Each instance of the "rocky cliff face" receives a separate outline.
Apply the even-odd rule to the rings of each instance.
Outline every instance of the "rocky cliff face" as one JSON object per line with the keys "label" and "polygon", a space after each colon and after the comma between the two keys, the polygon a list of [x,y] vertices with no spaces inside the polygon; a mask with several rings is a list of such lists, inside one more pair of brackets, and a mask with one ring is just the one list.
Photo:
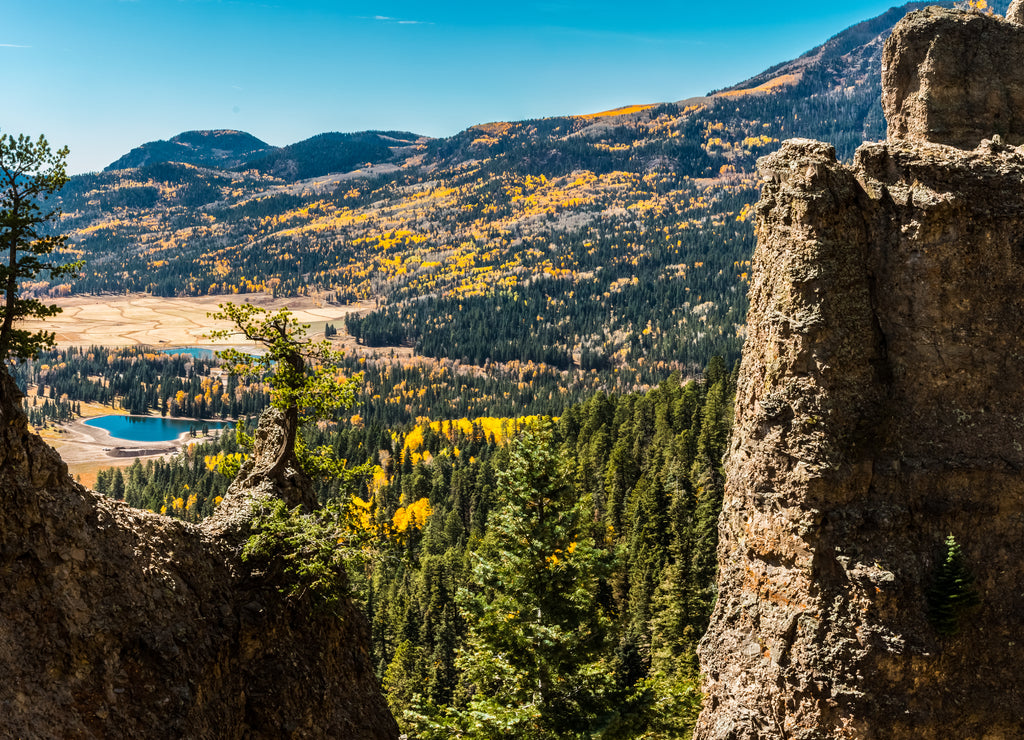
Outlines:
{"label": "rocky cliff face", "polygon": [[369,634],[361,614],[349,603],[337,615],[320,613],[281,592],[282,583],[241,561],[238,547],[252,496],[276,496],[272,478],[255,476],[252,487],[236,486],[226,499],[225,515],[204,529],[136,509],[95,495],[73,482],[55,452],[27,430],[14,384],[0,371],[0,673],[0,736],[30,738],[395,738],[399,733],[378,689],[368,655]]}
{"label": "rocky cliff face", "polygon": [[[908,15],[889,38],[882,74],[882,102],[889,128],[888,138],[921,140],[967,148],[974,148],[984,139],[998,133],[1008,144],[1024,145],[1024,51],[1020,26],[993,16],[967,12],[952,12],[937,6]],[[1016,2],[1006,16],[1016,20],[1022,9]]]}
{"label": "rocky cliff face", "polygon": [[[708,740],[779,738],[933,739],[954,737],[994,740],[1024,737],[1024,392],[1024,150],[1001,142],[1023,142],[1018,96],[1024,28],[996,18],[931,8],[906,17],[887,42],[883,75],[890,139],[860,147],[852,166],[839,164],[826,144],[796,139],[759,164],[763,182],[747,344],[744,349],[720,535],[720,596],[701,652],[706,698],[696,737]],[[980,603],[965,613],[955,634],[942,634],[929,617],[929,595],[947,551],[943,541],[951,533],[962,547]],[[999,56],[975,76],[970,61]]]}

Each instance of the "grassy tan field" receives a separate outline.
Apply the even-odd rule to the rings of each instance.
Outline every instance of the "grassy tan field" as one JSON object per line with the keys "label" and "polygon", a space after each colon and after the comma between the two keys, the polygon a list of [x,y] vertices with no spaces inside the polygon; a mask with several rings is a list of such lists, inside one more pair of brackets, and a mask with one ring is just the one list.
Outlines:
{"label": "grassy tan field", "polygon": [[[158,349],[199,346],[217,347],[205,336],[213,329],[231,329],[230,323],[211,321],[207,314],[217,310],[218,304],[229,300],[236,303],[248,302],[271,309],[288,307],[299,321],[310,325],[310,334],[322,333],[326,323],[333,323],[342,332],[346,315],[372,310],[372,301],[343,305],[331,304],[312,297],[274,299],[262,293],[233,297],[215,296],[166,298],[137,294],[136,295],[76,296],[52,300],[63,309],[61,313],[44,321],[24,322],[23,328],[34,330],[41,328],[54,332],[58,347],[97,345],[114,346],[148,345]],[[237,336],[225,344],[242,342],[241,334]]]}

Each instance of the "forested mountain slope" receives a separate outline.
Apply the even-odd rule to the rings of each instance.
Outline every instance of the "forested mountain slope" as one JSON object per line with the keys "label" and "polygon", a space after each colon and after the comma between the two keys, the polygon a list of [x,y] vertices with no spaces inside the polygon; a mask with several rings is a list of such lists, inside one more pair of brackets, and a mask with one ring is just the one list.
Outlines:
{"label": "forested mountain slope", "polygon": [[233,294],[265,290],[280,295],[318,293],[332,300],[376,299],[380,309],[351,325],[350,330],[369,346],[412,342],[422,354],[480,364],[515,360],[605,373],[620,370],[694,371],[716,352],[732,362],[741,344],[749,259],[753,247],[752,206],[758,194],[754,162],[793,135],[835,142],[840,158],[848,158],[860,141],[884,137],[878,86],[881,42],[908,5],[846,30],[821,46],[740,85],[702,98],[582,116],[482,124],[445,139],[427,140],[403,133],[327,134],[258,156],[242,147],[218,165],[211,154],[168,160],[159,144],[195,142],[197,132],[139,148],[152,154],[124,158],[114,165],[131,167],[73,178],[64,195],[65,227],[72,232],[75,251],[87,260],[84,278],[72,283],[35,286],[51,294],[132,290],[164,295]]}

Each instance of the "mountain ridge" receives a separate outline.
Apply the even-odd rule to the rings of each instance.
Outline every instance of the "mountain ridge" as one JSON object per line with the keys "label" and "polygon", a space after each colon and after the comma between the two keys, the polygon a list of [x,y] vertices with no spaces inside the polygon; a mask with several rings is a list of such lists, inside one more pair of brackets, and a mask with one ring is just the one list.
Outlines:
{"label": "mountain ridge", "polygon": [[892,20],[903,11],[890,11],[834,36],[800,63],[800,80],[792,85],[795,67],[778,66],[730,90],[694,100],[612,110],[609,115],[571,116],[480,124],[443,139],[416,138],[399,132],[398,142],[375,139],[376,155],[347,159],[348,172],[321,174],[332,167],[303,169],[319,146],[354,141],[342,134],[306,140],[252,168],[204,169],[167,163],[73,178],[65,190],[65,227],[77,255],[88,260],[81,280],[37,288],[43,294],[132,290],[166,296],[268,292],[278,296],[317,295],[332,301],[376,300],[378,308],[349,329],[367,345],[405,344],[428,356],[485,365],[486,360],[540,362],[563,369],[628,370],[633,383],[646,383],[673,369],[697,373],[713,353],[736,359],[742,344],[754,204],[758,196],[757,159],[776,150],[785,138],[806,137],[834,142],[840,159],[849,159],[860,143],[885,137],[877,75],[878,52]]}
{"label": "mountain ridge", "polygon": [[[334,137],[338,140],[362,140],[376,134],[380,139],[395,133],[408,143],[450,139],[477,130],[535,121],[571,119],[595,120],[633,116],[664,105],[693,105],[739,92],[756,90],[784,75],[794,75],[789,84],[799,83],[802,72],[810,68],[814,71],[874,40],[908,12],[931,5],[952,6],[952,2],[909,2],[900,6],[895,6],[879,15],[846,28],[819,45],[791,60],[781,62],[743,81],[697,96],[674,101],[629,104],[589,114],[548,116],[540,119],[523,119],[519,121],[497,121],[474,124],[449,137],[426,137],[406,131],[369,130],[353,132],[324,132],[295,143],[275,147],[246,132],[224,129],[199,130],[183,132],[167,140],[156,140],[141,144],[106,167],[104,171],[123,169],[161,161],[199,164],[191,159],[170,159],[173,153],[184,149],[163,146],[168,144],[195,145],[196,135],[212,136],[234,134],[250,138],[269,152],[257,158],[254,152],[245,154],[244,159],[227,167],[238,168],[263,158],[273,160],[275,155],[300,148],[324,137]],[[880,44],[877,53],[872,55],[870,73],[881,62]],[[139,162],[144,153],[149,157]],[[759,90],[766,93],[773,88]],[[273,169],[265,166],[260,170]]]}
{"label": "mountain ridge", "polygon": [[187,130],[167,140],[157,140],[144,143],[134,148],[107,166],[103,172],[140,167],[149,164],[172,162],[229,168],[270,150],[274,147],[248,133],[230,129]]}
{"label": "mountain ridge", "polygon": [[394,150],[411,146],[428,138],[411,132],[370,130],[350,133],[325,132],[282,147],[275,147],[246,132],[229,129],[187,130],[167,140],[155,140],[139,145],[104,168],[104,173],[162,164],[189,164],[207,168],[237,171],[250,169],[289,180],[305,179],[349,170],[353,166],[367,161],[373,165],[395,160]]}
{"label": "mountain ridge", "polygon": [[[794,59],[774,65],[760,73],[737,84],[709,93],[709,96],[738,90],[758,87],[768,81],[781,75],[801,72],[809,67],[819,66],[843,57],[859,47],[870,43],[885,31],[892,28],[898,20],[909,12],[932,5],[953,6],[953,2],[909,2],[903,5],[893,7],[879,15],[853,25],[836,34],[823,43],[811,49]],[[881,47],[876,55],[872,55],[871,62],[878,65],[880,72],[881,56]]]}
{"label": "mountain ridge", "polygon": [[409,149],[427,138],[410,132],[388,131],[363,131],[350,133],[326,132],[286,146],[262,157],[249,160],[233,169],[251,169],[287,180],[302,180],[332,174],[347,172],[358,166],[369,166],[401,161],[402,150]]}

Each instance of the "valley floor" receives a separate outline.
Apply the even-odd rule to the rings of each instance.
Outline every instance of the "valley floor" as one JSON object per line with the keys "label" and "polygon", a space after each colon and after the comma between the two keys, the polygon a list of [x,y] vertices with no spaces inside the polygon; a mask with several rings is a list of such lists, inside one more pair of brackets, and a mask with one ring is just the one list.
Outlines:
{"label": "valley floor", "polygon": [[[225,347],[212,344],[205,335],[214,328],[230,328],[226,322],[213,322],[207,316],[225,302],[248,302],[271,309],[288,307],[300,322],[310,325],[310,334],[322,334],[327,323],[334,324],[339,331],[334,344],[351,352],[356,349],[354,340],[345,332],[344,318],[351,313],[364,313],[374,309],[371,301],[344,305],[330,304],[314,297],[274,298],[266,294],[259,293],[237,296],[161,297],[144,294],[78,296],[53,299],[63,312],[42,322],[25,322],[24,327],[31,330],[40,328],[54,332],[58,348],[95,346],[114,347],[148,345],[159,351],[180,347]],[[114,439],[106,432],[78,421],[50,426],[38,431],[59,453],[68,466],[70,474],[89,486],[94,485],[97,470],[113,467],[129,467],[137,457],[166,457],[176,454],[189,440],[187,435],[174,442],[139,444],[150,454],[113,456],[108,452],[116,447],[129,448],[130,444]],[[408,361],[411,348],[378,348],[371,353]],[[91,404],[83,411],[83,418],[115,412],[110,407]]]}
{"label": "valley floor", "polygon": [[247,302],[273,309],[288,307],[299,321],[310,325],[312,333],[322,332],[326,323],[344,324],[344,318],[354,312],[361,313],[370,311],[374,305],[370,301],[343,305],[330,304],[313,297],[289,298],[273,298],[266,294],[257,293],[234,296],[161,297],[144,294],[78,296],[54,299],[53,303],[63,308],[61,313],[44,321],[25,322],[24,328],[33,330],[41,328],[55,333],[58,347],[101,345],[108,347],[150,345],[156,349],[211,345],[205,335],[214,328],[230,328],[226,322],[212,322],[207,314],[216,311],[220,302]]}

